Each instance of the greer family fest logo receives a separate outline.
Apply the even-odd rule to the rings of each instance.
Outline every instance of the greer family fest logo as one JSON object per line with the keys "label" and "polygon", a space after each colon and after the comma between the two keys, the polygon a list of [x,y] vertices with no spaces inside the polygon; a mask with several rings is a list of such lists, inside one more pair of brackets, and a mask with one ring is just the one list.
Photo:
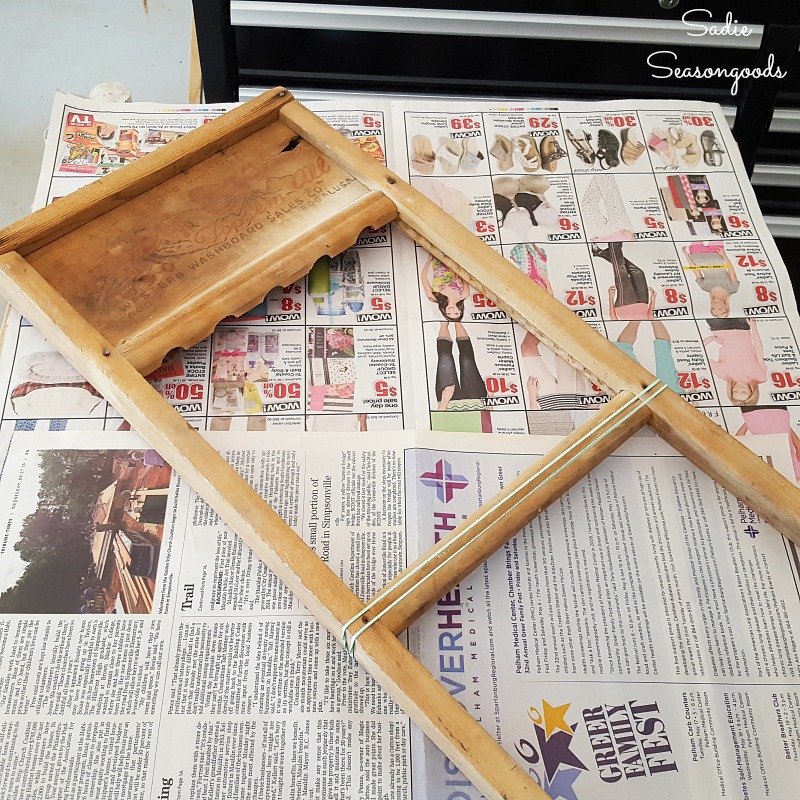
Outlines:
{"label": "greer family fest logo", "polygon": [[[765,65],[751,68],[746,67],[677,66],[678,56],[674,51],[660,50],[650,54],[647,59],[647,64],[657,72],[651,73],[651,77],[658,79],[679,78],[697,79],[701,80],[716,77],[726,77],[732,79],[730,94],[735,96],[738,92],[740,80],[751,78],[784,78],[788,73],[775,64],[774,54],[769,54]],[[692,9],[683,14],[681,20],[688,28],[687,35],[692,37],[719,36],[748,37],[754,33],[753,29],[733,19],[732,13],[728,12],[723,24],[711,24],[712,12],[706,9]]]}

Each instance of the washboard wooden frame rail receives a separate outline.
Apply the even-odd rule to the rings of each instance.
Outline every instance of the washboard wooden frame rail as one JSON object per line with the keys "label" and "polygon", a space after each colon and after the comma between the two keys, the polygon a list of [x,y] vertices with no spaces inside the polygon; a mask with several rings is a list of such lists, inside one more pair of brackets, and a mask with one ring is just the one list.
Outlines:
{"label": "washboard wooden frame rail", "polygon": [[[346,625],[358,660],[487,798],[547,798],[545,793],[396,638],[398,633],[645,423],[794,542],[800,544],[800,491],[729,434],[663,385],[653,389],[655,378],[421,194],[366,155],[278,87],[137,162],[0,231],[0,292],[45,335],[255,552],[338,639]],[[271,290],[304,274],[319,255],[337,253],[353,243],[361,230],[391,221],[445,262],[560,355],[614,395],[611,402],[432,550],[432,558],[415,572],[411,585],[400,576],[365,605],[280,517],[150,385],[144,377],[173,346],[189,346],[207,335],[224,315],[244,312]]]}

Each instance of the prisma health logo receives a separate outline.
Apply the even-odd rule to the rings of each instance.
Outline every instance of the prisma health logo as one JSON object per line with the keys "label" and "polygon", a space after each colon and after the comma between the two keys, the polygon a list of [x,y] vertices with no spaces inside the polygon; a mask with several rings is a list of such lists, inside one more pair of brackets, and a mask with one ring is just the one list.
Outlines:
{"label": "prisma health logo", "polygon": [[448,503],[452,500],[455,490],[465,488],[469,485],[469,481],[462,475],[454,474],[450,463],[444,459],[440,459],[436,464],[434,471],[424,473],[420,476],[420,480],[424,485],[434,487],[436,490],[437,497],[441,502]]}

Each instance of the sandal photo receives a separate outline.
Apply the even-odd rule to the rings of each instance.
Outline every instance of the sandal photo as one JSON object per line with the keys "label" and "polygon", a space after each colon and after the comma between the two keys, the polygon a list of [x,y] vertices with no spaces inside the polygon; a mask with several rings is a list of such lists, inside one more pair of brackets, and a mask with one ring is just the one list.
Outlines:
{"label": "sandal photo", "polygon": [[669,130],[669,135],[675,150],[683,150],[684,152],[681,158],[687,166],[694,167],[699,163],[701,154],[698,148],[697,137],[693,134],[688,133],[682,128],[677,128],[671,127]]}
{"label": "sandal photo", "polygon": [[568,129],[564,129],[569,140],[575,148],[578,156],[582,160],[588,165],[594,165],[596,159],[596,155],[590,144],[591,139],[591,135],[586,133],[581,129],[576,129],[575,135]]}
{"label": "sandal photo", "polygon": [[515,177],[507,176],[498,176],[492,180],[493,191],[495,195],[503,195],[511,201],[521,189],[520,179]]}
{"label": "sandal photo", "polygon": [[493,196],[495,206],[498,220],[498,227],[502,227],[508,213],[514,208],[514,204],[509,198],[504,195],[495,193]]}
{"label": "sandal photo", "polygon": [[619,157],[620,143],[616,136],[611,132],[605,129],[600,129],[597,135],[598,143],[598,148],[596,153],[596,157],[602,169],[607,170],[619,166],[620,162]]}
{"label": "sandal photo", "polygon": [[659,156],[664,166],[678,166],[675,153],[674,146],[666,131],[657,128],[651,130],[650,136],[648,140],[648,148]]}
{"label": "sandal photo", "polygon": [[513,143],[518,160],[520,165],[524,171],[530,173],[538,171],[541,165],[538,147],[535,139],[528,135],[519,137],[515,137]]}
{"label": "sandal photo", "polygon": [[417,172],[424,175],[432,175],[435,167],[435,154],[432,148],[431,142],[429,137],[424,135],[415,135],[412,140],[412,144],[411,167]]}
{"label": "sandal photo", "polygon": [[644,145],[636,139],[636,128],[624,128],[621,132],[620,136],[622,144],[621,157],[623,162],[628,165],[631,165],[639,159],[645,151]]}
{"label": "sandal photo", "polygon": [[689,167],[693,167],[699,164],[701,157],[701,153],[698,144],[697,136],[693,134],[686,134],[683,140],[684,143],[688,142],[684,148],[683,160]]}
{"label": "sandal photo", "polygon": [[440,139],[440,146],[436,153],[436,157],[444,173],[452,175],[457,173],[460,166],[464,148],[461,140],[442,137]]}
{"label": "sandal photo", "polygon": [[567,152],[561,147],[555,136],[544,136],[539,146],[542,168],[551,172],[555,172],[558,166],[557,160],[567,156]]}
{"label": "sandal photo", "polygon": [[468,138],[463,141],[464,152],[461,158],[460,167],[465,172],[476,172],[481,163],[484,159],[484,156],[480,149],[480,144],[477,138]]}
{"label": "sandal photo", "polygon": [[498,168],[502,171],[509,171],[513,166],[513,146],[510,140],[504,136],[496,134],[494,143],[489,151],[490,155],[496,158],[498,162]]}
{"label": "sandal photo", "polygon": [[700,141],[703,153],[703,159],[708,166],[717,167],[722,165],[723,161],[722,156],[726,152],[721,147],[712,130],[706,130],[701,134]]}

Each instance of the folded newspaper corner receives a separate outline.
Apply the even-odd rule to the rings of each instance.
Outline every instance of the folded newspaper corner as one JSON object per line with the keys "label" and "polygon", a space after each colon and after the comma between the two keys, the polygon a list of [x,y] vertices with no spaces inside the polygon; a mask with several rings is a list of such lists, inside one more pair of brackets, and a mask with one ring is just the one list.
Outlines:
{"label": "folded newspaper corner", "polygon": [[[161,147],[155,152],[0,231],[0,290],[74,365],[257,554],[398,702],[408,715],[488,798],[546,797],[545,793],[397,639],[397,635],[547,506],[586,475],[638,429],[646,425],[796,543],[800,543],[800,490],[645,370],[432,202],[363,152],[278,88]],[[306,273],[320,255],[335,255],[354,243],[363,228],[393,223],[499,305],[549,347],[615,396],[607,405],[434,548],[364,604],[144,378],[175,347],[188,347],[209,334],[221,318],[246,312],[276,286],[285,286]]]}

